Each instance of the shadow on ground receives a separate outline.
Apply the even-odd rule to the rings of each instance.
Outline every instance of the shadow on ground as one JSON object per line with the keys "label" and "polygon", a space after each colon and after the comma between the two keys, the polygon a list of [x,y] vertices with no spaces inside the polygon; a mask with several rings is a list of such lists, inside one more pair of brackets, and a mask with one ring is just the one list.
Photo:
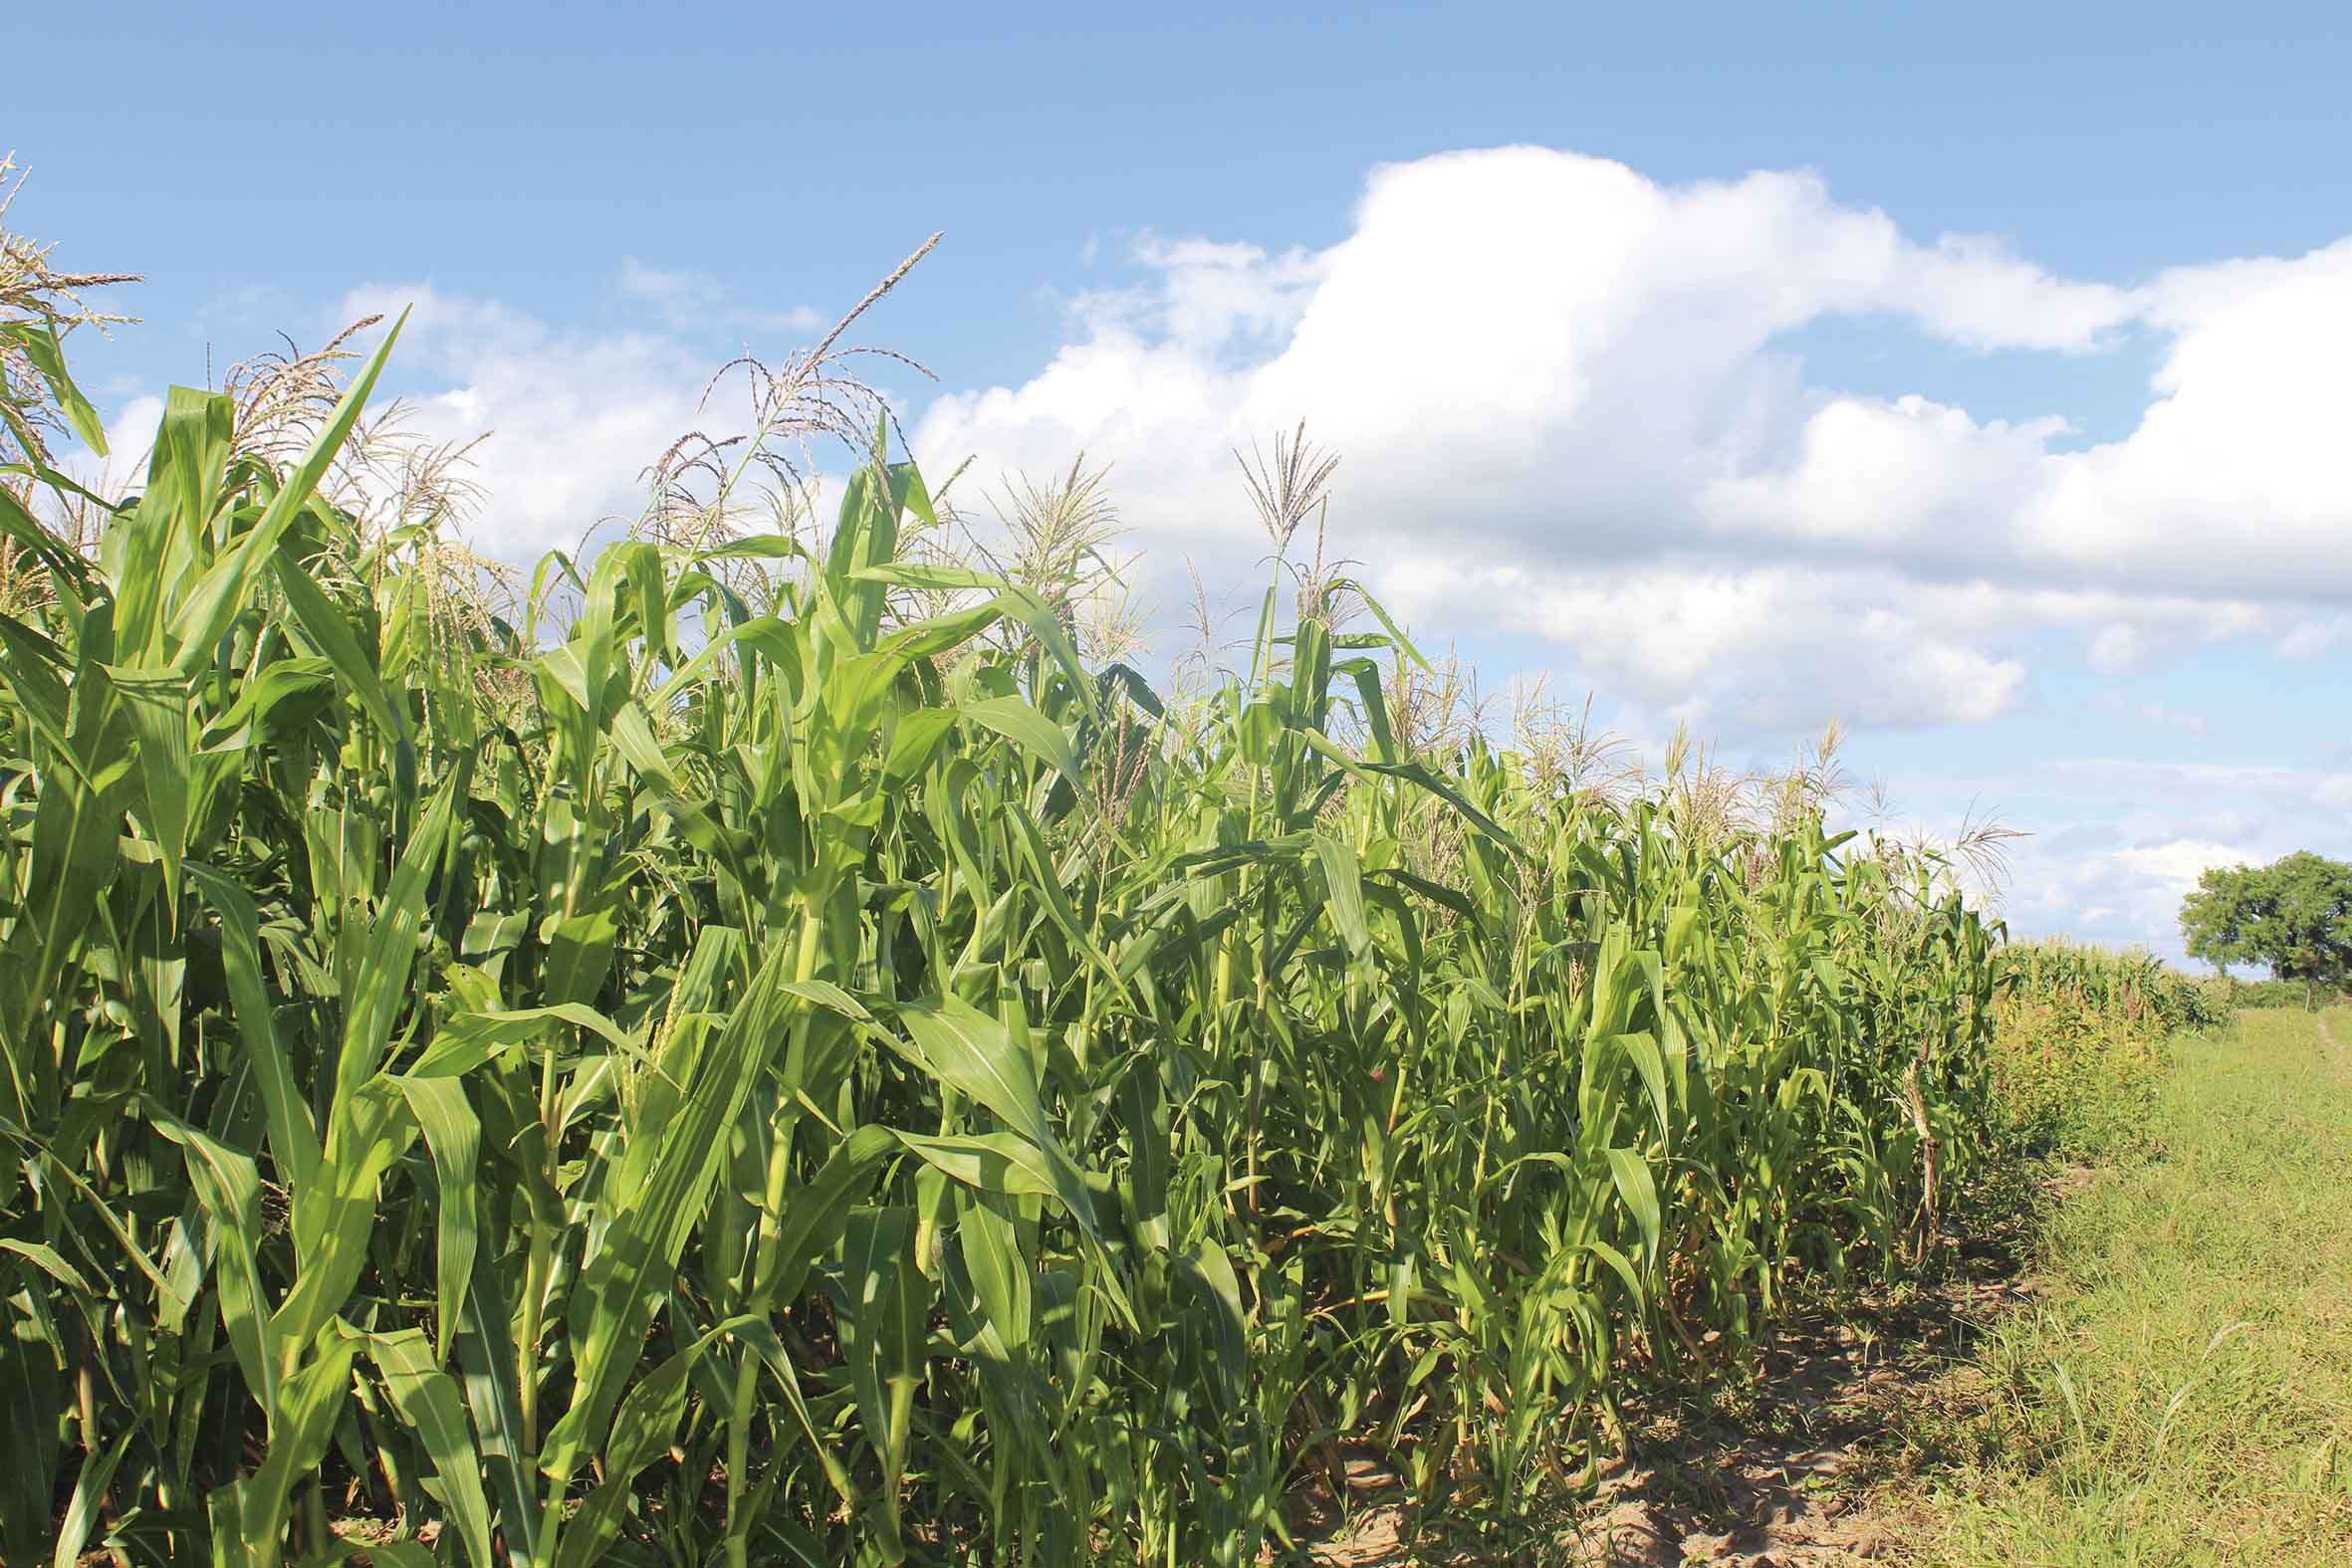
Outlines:
{"label": "shadow on ground", "polygon": [[1350,1520],[1313,1547],[1313,1561],[1334,1568],[1378,1568],[1406,1564],[1556,1564],[1571,1568],[1670,1568],[1686,1564],[1731,1568],[1815,1568],[1889,1560],[1900,1546],[1905,1522],[1874,1499],[1874,1482],[1937,1459],[1919,1451],[1919,1408],[1949,1396],[1936,1385],[2001,1317],[2032,1297],[2029,1238],[2041,1208],[2066,1196],[2089,1173],[2069,1173],[2069,1179],[1988,1198],[1960,1235],[1943,1238],[1927,1282],[1891,1296],[1861,1295],[1820,1302],[1797,1313],[1740,1376],[1648,1393],[1626,1410],[1627,1453],[1603,1467],[1594,1495],[1514,1527],[1469,1520],[1412,1519],[1396,1478],[1368,1452],[1346,1455]]}

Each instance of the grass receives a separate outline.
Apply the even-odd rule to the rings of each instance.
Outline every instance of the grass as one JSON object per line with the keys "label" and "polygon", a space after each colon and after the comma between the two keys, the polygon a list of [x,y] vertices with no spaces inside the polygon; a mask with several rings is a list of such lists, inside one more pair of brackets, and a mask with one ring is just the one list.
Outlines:
{"label": "grass", "polygon": [[1909,1437],[1949,1463],[1898,1492],[1921,1562],[1977,1568],[1998,1564],[2335,1567],[2352,1560],[2352,1008],[2313,1014],[2284,1009],[2244,1012],[2220,1036],[2187,1042],[2158,1094],[2142,1150],[2097,1171],[2051,1212],[2042,1236],[2036,1303],[2002,1321],[1944,1390],[1951,1415],[1923,1417]]}

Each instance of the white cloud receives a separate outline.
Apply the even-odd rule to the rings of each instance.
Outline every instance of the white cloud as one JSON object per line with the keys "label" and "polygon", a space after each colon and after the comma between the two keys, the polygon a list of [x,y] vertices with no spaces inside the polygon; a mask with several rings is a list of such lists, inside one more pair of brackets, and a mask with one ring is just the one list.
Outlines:
{"label": "white cloud", "polygon": [[618,281],[622,294],[654,304],[666,324],[681,332],[720,327],[811,334],[830,324],[814,306],[799,304],[782,311],[755,311],[730,305],[719,282],[709,274],[693,270],[667,270],[648,266],[634,257],[623,258]]}
{"label": "white cloud", "polygon": [[[2106,688],[2098,694],[2096,701],[2104,711],[2149,730],[2161,730],[2203,735],[2210,733],[2211,722],[2205,715],[2174,707],[2159,701],[2134,698],[2119,688]],[[2093,665],[2100,668],[2097,651],[2094,646]]]}
{"label": "white cloud", "polygon": [[[2209,866],[2264,862],[2283,852],[2250,842],[2231,842],[2191,836],[2140,836],[2114,823],[2078,822],[2056,831],[2042,830],[2012,846],[2009,883],[2001,904],[2013,930],[2022,935],[2066,935],[2077,939],[2143,947],[2178,961],[2184,958],[2177,924],[2181,903]],[[2138,827],[2161,834],[2161,827],[2143,820]]]}
{"label": "white cloud", "polygon": [[[2019,934],[2065,934],[2088,940],[2143,946],[2179,961],[2184,957],[2178,923],[2180,904],[2204,870],[2216,865],[2266,864],[2297,848],[2352,859],[2352,776],[2307,768],[2255,764],[2019,757],[1998,771],[1972,768],[1902,777],[1892,783],[1900,794],[1942,802],[1945,815],[1957,819],[1963,803],[1995,793],[1993,816],[2028,834],[2009,845],[2009,874],[2000,909]],[[2021,812],[1999,809],[2002,800],[2022,805]]]}
{"label": "white cloud", "polygon": [[699,272],[666,270],[649,267],[632,256],[623,259],[618,280],[622,293],[669,307],[684,309],[716,303],[720,292],[715,280]]}
{"label": "white cloud", "polygon": [[[2261,631],[2282,655],[2318,657],[2352,627],[2352,475],[2332,429],[2352,348],[2352,241],[2302,258],[2179,269],[2131,290],[2062,280],[1986,237],[1919,239],[1798,172],[1669,187],[1604,159],[1516,146],[1441,155],[1373,171],[1347,237],[1320,252],[1149,236],[1134,247],[1141,285],[1076,297],[1069,340],[1029,380],[941,395],[914,424],[918,454],[943,469],[974,453],[980,473],[1058,470],[1078,452],[1117,465],[1112,485],[1143,551],[1147,590],[1192,557],[1220,588],[1258,573],[1266,548],[1235,475],[1233,453],[1298,421],[1340,455],[1333,545],[1426,633],[1497,630],[1648,711],[1751,737],[1811,728],[1833,715],[1863,727],[1986,722],[2015,708],[2052,650],[2077,646],[2102,673],[2149,669],[2200,645]],[[666,324],[656,332],[563,332],[502,305],[419,287],[357,290],[339,315],[417,303],[395,371],[430,434],[496,433],[477,455],[488,501],[477,544],[522,559],[640,507],[644,468],[687,429],[727,429],[733,411],[703,407],[710,326],[816,331],[817,312],[744,313],[707,274],[626,260],[616,286]],[[1795,335],[1833,318],[1870,318],[1967,351],[2090,355],[2134,335],[2160,348],[2153,402],[2129,436],[2077,451],[2065,413],[1992,420],[1938,395],[1858,396],[1810,380]],[[2139,721],[2163,729],[2179,717],[2143,704]]]}
{"label": "white cloud", "polygon": [[[2106,907],[2102,922],[2109,926],[2122,925],[2138,943],[2179,957],[2178,919],[2180,907],[2208,868],[2261,862],[2273,857],[2245,847],[2207,840],[2184,838],[2117,849],[2107,854],[2089,856],[2071,870],[2069,880],[2075,896],[2099,901],[2088,908]],[[2097,934],[2086,907],[2086,931]]]}
{"label": "white cloud", "polygon": [[[2023,690],[2027,641],[2038,628],[2074,627],[2111,672],[2183,645],[2259,628],[2352,581],[2352,466],[2335,431],[2352,351],[2352,243],[2296,260],[2182,269],[2131,291],[2059,279],[1985,238],[1910,239],[1883,213],[1842,205],[1804,173],[1667,187],[1605,160],[1516,146],[1442,155],[1373,172],[1347,238],[1319,254],[1156,240],[1138,250],[1145,286],[1081,301],[1075,337],[1028,382],[942,396],[917,427],[920,456],[1040,472],[1081,450],[1118,463],[1117,490],[1148,551],[1234,565],[1264,553],[1234,484],[1230,449],[1299,420],[1344,457],[1335,512],[1344,548],[1423,607],[1511,620],[1637,693],[1761,725],[1985,720]],[[1808,383],[1790,335],[1837,316],[1887,318],[1959,347],[2094,353],[2137,332],[2164,344],[2155,400],[2130,436],[2073,452],[2064,415],[1989,420],[1929,395],[1864,398]]]}
{"label": "white cloud", "polygon": [[1419,624],[1528,631],[1577,650],[1585,672],[1611,690],[1633,696],[1714,731],[1807,732],[1824,717],[1812,696],[1824,688],[1839,692],[1839,717],[1863,727],[1924,722],[1979,722],[1996,716],[2017,696],[2026,676],[2021,661],[1983,652],[1977,645],[1984,607],[1968,589],[1914,585],[1874,568],[1812,564],[1742,567],[1670,558],[1591,571],[1537,567],[1468,565],[1423,544],[1368,570],[1384,603]]}
{"label": "white cloud", "polygon": [[2244,864],[2258,860],[2259,856],[2247,850],[2215,842],[2184,839],[2114,851],[2112,860],[2128,872],[2185,895],[2207,869]]}
{"label": "white cloud", "polygon": [[2315,658],[2352,636],[2352,614],[2340,613],[2332,616],[2303,620],[2292,626],[2277,642],[2277,650],[2282,657],[2300,660]]}
{"label": "white cloud", "polygon": [[100,495],[117,496],[137,489],[142,482],[164,409],[164,399],[148,392],[129,395],[103,427],[109,453],[103,460],[76,440],[60,455],[63,472]]}
{"label": "white cloud", "polygon": [[2293,599],[2352,581],[2352,464],[2341,426],[2348,364],[2352,364],[2352,239],[2296,259],[2230,262],[2169,272],[2147,291],[2146,321],[2171,338],[2153,389],[2159,394],[2132,435],[2115,443],[2049,459],[2044,482],[2020,513],[2037,557],[2112,578]]}
{"label": "white cloud", "polygon": [[429,286],[370,285],[349,295],[340,307],[344,319],[411,310],[395,358],[402,378],[413,382],[421,372],[442,388],[410,396],[410,428],[434,438],[460,440],[490,433],[471,458],[486,501],[470,527],[477,549],[525,561],[552,548],[576,549],[590,530],[613,518],[634,518],[642,508],[645,470],[684,432],[711,420],[699,401],[710,370],[705,357],[664,336],[638,333],[584,335],[562,333],[500,304],[443,294]]}
{"label": "white cloud", "polygon": [[2091,645],[2088,658],[2092,668],[2102,673],[2121,673],[2131,670],[2140,660],[2142,639],[2136,627],[2128,623],[2119,622],[2101,628]]}
{"label": "white cloud", "polygon": [[1079,324],[1097,333],[1121,331],[1152,334],[1207,349],[1235,342],[1276,343],[1294,327],[1322,272],[1319,259],[1295,249],[1275,258],[1253,245],[1144,237],[1133,248],[1134,259],[1157,275],[1154,286],[1079,295],[1071,313]]}
{"label": "white cloud", "polygon": [[2177,797],[2227,792],[2272,799],[2303,800],[2321,784],[2320,776],[2308,770],[2274,765],[2153,762],[2112,758],[2061,759],[2048,766],[2071,783],[2106,791]]}

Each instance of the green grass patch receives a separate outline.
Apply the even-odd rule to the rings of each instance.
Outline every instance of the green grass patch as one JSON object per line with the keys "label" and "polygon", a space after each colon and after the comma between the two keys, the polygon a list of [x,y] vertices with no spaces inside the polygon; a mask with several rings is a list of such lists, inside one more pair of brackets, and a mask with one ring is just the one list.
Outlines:
{"label": "green grass patch", "polygon": [[1911,1436],[1956,1465],[1932,1470],[1905,1511],[1920,1522],[1919,1560],[1937,1564],[2338,1565],[2352,1560],[2352,1008],[2317,1014],[2273,1009],[2243,1013],[2219,1037],[2187,1040],[2153,1104],[2145,1139],[2054,1207],[2042,1232],[2037,1302],[1997,1327]]}

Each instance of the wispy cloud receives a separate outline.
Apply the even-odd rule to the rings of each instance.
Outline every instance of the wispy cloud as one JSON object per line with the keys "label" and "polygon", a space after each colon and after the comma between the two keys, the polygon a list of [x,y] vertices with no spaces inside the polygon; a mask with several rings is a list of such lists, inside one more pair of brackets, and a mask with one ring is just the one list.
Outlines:
{"label": "wispy cloud", "polygon": [[2211,732],[2211,723],[2206,715],[2169,705],[2160,701],[2134,697],[2119,688],[2106,688],[2095,699],[2102,710],[2144,729],[2206,735]]}
{"label": "wispy cloud", "polygon": [[2277,651],[2284,657],[2301,661],[2317,658],[2352,639],[2352,613],[2340,613],[2302,620],[2293,625],[2277,642]]}
{"label": "wispy cloud", "polygon": [[633,257],[623,259],[617,284],[623,295],[651,304],[670,329],[683,332],[704,331],[718,327],[812,335],[829,324],[829,318],[813,306],[801,303],[779,311],[747,309],[729,302],[723,287],[712,275],[698,271],[654,268]]}

